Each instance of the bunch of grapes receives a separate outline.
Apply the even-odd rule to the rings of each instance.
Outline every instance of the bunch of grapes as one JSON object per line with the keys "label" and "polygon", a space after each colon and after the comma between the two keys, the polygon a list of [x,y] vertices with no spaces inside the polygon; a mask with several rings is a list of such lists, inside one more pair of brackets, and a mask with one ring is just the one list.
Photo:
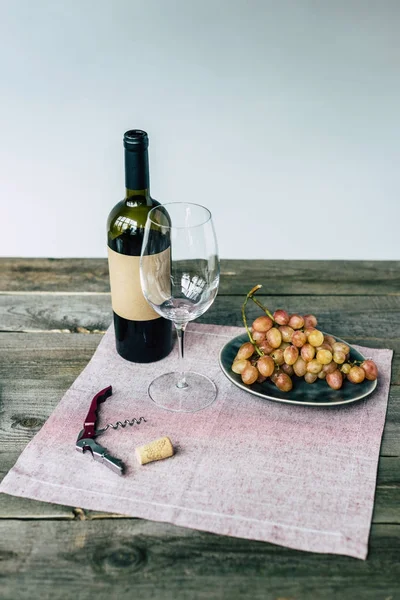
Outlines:
{"label": "bunch of grapes", "polygon": [[[331,335],[324,335],[317,327],[317,318],[311,314],[302,316],[298,314],[289,315],[285,310],[279,309],[272,314],[253,297],[253,293],[262,286],[256,286],[247,296],[242,312],[245,325],[250,339],[240,347],[232,365],[232,371],[240,375],[244,384],[250,385],[256,382],[261,383],[270,378],[280,391],[289,392],[293,386],[292,376],[304,377],[305,382],[311,384],[323,378],[332,389],[337,390],[341,388],[345,379],[355,384],[361,383],[364,379],[375,380],[378,376],[377,365],[371,360],[350,362],[350,348],[346,343],[337,341]],[[255,319],[250,330],[247,326],[244,309],[248,298],[253,299],[266,314]]]}

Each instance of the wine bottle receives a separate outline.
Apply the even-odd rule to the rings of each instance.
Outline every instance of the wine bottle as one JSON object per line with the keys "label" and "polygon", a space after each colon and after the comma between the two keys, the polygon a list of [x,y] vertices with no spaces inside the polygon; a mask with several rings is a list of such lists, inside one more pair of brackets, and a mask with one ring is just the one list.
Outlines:
{"label": "wine bottle", "polygon": [[[139,268],[144,229],[148,213],[158,202],[151,198],[149,184],[148,138],[147,133],[141,130],[129,130],[124,135],[126,197],[112,209],[107,221],[108,235],[108,256],[112,305],[117,352],[124,358],[130,361],[143,363],[156,361],[165,357],[170,351],[172,346],[171,321],[164,319],[150,307],[144,297],[141,289]],[[166,262],[168,268],[170,244],[168,236],[163,236],[159,257]]]}

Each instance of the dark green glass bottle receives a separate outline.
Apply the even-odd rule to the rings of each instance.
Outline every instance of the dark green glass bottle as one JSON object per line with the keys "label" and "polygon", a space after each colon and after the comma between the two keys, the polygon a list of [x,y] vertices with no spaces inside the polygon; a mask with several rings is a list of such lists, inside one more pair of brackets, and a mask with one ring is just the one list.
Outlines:
{"label": "dark green glass bottle", "polygon": [[[129,130],[124,135],[126,197],[113,208],[108,218],[107,226],[108,232],[108,252],[111,292],[117,353],[129,361],[145,363],[159,360],[168,355],[172,347],[171,322],[161,317],[148,305],[141,290],[139,268],[144,229],[148,213],[158,202],[151,198],[149,182],[148,139],[147,133],[141,130]],[[165,260],[169,260],[169,239],[165,236],[160,246],[160,251]]]}

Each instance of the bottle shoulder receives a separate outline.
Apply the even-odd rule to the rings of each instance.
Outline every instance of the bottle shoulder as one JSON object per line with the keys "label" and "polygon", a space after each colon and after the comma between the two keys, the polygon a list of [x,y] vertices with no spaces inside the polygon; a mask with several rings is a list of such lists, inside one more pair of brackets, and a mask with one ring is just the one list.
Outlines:
{"label": "bottle shoulder", "polygon": [[112,238],[120,235],[128,230],[133,231],[139,229],[144,229],[149,211],[155,206],[159,205],[160,203],[151,199],[151,204],[145,204],[141,202],[136,202],[131,198],[129,199],[124,199],[119,202],[113,207],[108,216],[107,223],[107,231]]}

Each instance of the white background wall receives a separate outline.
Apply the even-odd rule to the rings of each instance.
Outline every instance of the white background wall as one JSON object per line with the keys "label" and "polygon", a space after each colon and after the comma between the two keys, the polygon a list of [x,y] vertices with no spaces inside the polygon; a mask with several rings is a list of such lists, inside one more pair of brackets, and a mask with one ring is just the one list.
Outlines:
{"label": "white background wall", "polygon": [[0,254],[11,256],[105,256],[105,221],[110,208],[122,197],[124,189],[122,135],[127,128],[145,128],[150,134],[152,194],[161,201],[189,200],[207,205],[214,214],[222,258],[331,258],[400,259],[400,0],[0,0],[0,173],[1,223]]}

